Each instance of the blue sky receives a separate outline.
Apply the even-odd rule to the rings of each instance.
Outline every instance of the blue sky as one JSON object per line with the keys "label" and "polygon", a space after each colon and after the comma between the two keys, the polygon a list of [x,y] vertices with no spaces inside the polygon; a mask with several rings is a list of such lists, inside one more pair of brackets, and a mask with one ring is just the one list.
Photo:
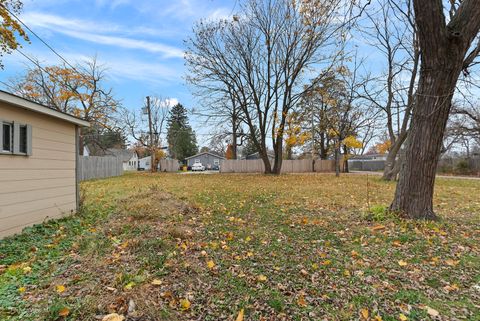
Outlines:
{"label": "blue sky", "polygon": [[[112,87],[117,97],[123,100],[123,104],[129,108],[136,108],[142,105],[144,97],[148,95],[155,95],[177,99],[189,108],[195,107],[195,102],[184,82],[185,70],[183,58],[184,40],[190,35],[194,22],[202,18],[215,19],[230,16],[237,5],[235,0],[44,0],[24,0],[24,9],[20,17],[24,22],[72,63],[97,55],[98,59],[108,70],[108,86]],[[60,64],[61,60],[36,38],[30,35],[32,44],[24,44],[23,51],[29,55],[37,58],[45,65]],[[2,58],[5,67],[0,76],[1,80],[6,81],[14,75],[23,73],[27,65],[32,65],[23,57],[16,53]]]}

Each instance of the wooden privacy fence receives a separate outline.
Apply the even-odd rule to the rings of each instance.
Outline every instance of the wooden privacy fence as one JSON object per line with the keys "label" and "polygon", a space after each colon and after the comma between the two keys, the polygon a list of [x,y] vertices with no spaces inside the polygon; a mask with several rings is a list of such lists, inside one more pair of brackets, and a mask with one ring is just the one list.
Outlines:
{"label": "wooden privacy fence", "polygon": [[119,176],[123,174],[123,164],[121,158],[107,156],[103,157],[95,156],[81,156],[79,158],[77,170],[78,170],[79,180],[82,181],[91,179],[112,177],[115,176]]}
{"label": "wooden privacy fence", "polygon": [[[311,159],[304,159],[302,160],[283,160],[281,171],[283,173],[294,173],[319,172],[335,172],[335,160],[315,160],[315,168],[313,168],[313,164]],[[225,173],[262,173],[265,171],[264,162],[260,159],[255,160],[222,160],[220,166],[220,172]]]}
{"label": "wooden privacy fence", "polygon": [[159,162],[159,171],[162,172],[177,172],[179,169],[179,161],[174,159],[161,159]]}

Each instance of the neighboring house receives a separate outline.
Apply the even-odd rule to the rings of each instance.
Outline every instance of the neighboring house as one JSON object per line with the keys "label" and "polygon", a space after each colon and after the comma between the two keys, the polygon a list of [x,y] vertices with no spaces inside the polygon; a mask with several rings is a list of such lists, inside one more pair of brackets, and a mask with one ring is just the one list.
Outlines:
{"label": "neighboring house", "polygon": [[57,218],[77,210],[79,201],[77,168],[79,144],[78,134],[80,127],[89,126],[89,122],[22,98],[0,90],[0,238],[20,232],[24,227],[43,222],[48,219]]}
{"label": "neighboring house", "polygon": [[139,160],[139,164],[138,168],[142,170],[146,170],[147,171],[151,169],[151,156],[147,156],[140,159]]}
{"label": "neighboring house", "polygon": [[220,162],[225,159],[225,158],[219,155],[209,152],[203,152],[190,157],[186,158],[187,164],[187,166],[191,167],[192,165],[196,163],[200,163],[205,166],[207,170],[215,168],[220,166]]}
{"label": "neighboring house", "polygon": [[115,156],[121,159],[123,163],[123,170],[126,171],[133,171],[138,169],[139,163],[139,159],[138,154],[137,152],[133,150],[115,149],[108,149],[105,153],[106,155],[110,155]]}

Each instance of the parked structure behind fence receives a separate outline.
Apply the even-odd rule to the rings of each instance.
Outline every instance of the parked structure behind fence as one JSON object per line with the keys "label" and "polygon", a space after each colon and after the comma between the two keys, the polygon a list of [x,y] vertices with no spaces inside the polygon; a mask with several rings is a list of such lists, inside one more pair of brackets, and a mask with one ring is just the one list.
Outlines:
{"label": "parked structure behind fence", "polygon": [[106,157],[92,156],[80,156],[77,167],[80,182],[81,181],[99,178],[104,178],[116,176],[119,176],[123,174],[123,164],[121,159],[116,157],[112,157],[104,156]]}
{"label": "parked structure behind fence", "polygon": [[[263,161],[259,158],[254,160],[222,160],[220,167],[220,171],[223,173],[263,173],[265,169]],[[313,163],[311,159],[305,159],[301,160],[283,160],[281,172],[284,173],[299,173],[314,172]],[[315,160],[315,172],[335,172],[335,160]]]}
{"label": "parked structure behind fence", "polygon": [[363,160],[350,159],[348,162],[349,170],[358,171],[383,171],[385,168],[385,161],[383,160]]}

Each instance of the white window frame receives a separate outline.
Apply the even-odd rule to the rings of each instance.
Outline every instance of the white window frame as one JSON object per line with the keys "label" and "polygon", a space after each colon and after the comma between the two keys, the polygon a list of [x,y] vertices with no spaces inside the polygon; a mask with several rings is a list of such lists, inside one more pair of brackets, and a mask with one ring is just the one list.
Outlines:
{"label": "white window frame", "polygon": [[[11,122],[4,121],[0,121],[1,125],[0,138],[1,146],[0,153],[7,154],[12,154],[13,152],[13,144],[14,146],[13,137],[13,132],[14,124]],[[3,149],[4,137],[3,138],[4,132],[4,126],[7,125],[10,127],[10,137],[9,148],[11,148],[7,150]]]}
{"label": "white window frame", "polygon": [[198,164],[196,163],[200,164],[201,163],[200,159],[195,159],[195,164]]}
{"label": "white window frame", "polygon": [[217,159],[214,160],[214,165],[219,165],[220,163],[221,162]]}

